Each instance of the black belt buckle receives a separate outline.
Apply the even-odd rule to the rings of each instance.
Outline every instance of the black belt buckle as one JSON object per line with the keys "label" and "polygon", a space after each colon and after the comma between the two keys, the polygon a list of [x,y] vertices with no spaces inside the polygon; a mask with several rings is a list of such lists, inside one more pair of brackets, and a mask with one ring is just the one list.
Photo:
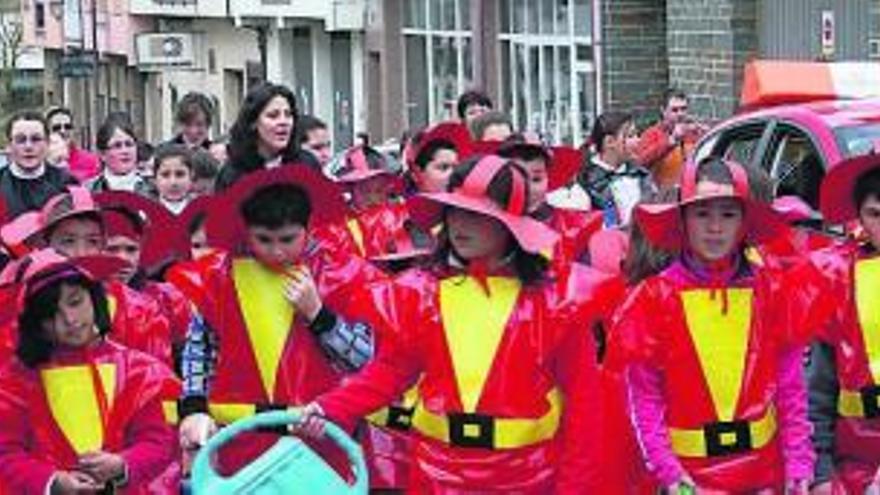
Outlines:
{"label": "black belt buckle", "polygon": [[[272,403],[259,403],[255,405],[255,413],[258,414],[266,412],[279,411],[287,410],[288,406],[284,404]],[[287,425],[279,425],[277,426],[268,426],[260,427],[255,430],[259,432],[280,435],[287,435],[289,432]]]}
{"label": "black belt buckle", "polygon": [[452,413],[448,415],[450,443],[456,446],[471,448],[481,448],[490,449],[494,448],[494,421],[492,417],[480,414],[468,413]]}
{"label": "black belt buckle", "polygon": [[864,387],[860,391],[860,393],[864,411],[865,419],[871,419],[880,417],[880,385],[873,385]]}
{"label": "black belt buckle", "polygon": [[752,442],[751,433],[748,422],[744,421],[721,421],[706,425],[704,428],[707,455],[711,457],[728,455],[746,452],[752,450]]}
{"label": "black belt buckle", "polygon": [[388,407],[388,416],[386,426],[389,428],[401,431],[407,431],[411,429],[414,410],[414,408],[407,408],[392,405]]}

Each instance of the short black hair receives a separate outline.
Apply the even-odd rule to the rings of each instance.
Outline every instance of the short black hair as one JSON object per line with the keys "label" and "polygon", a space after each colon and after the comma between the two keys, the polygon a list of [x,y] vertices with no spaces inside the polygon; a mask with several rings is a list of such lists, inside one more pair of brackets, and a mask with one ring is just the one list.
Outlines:
{"label": "short black hair", "polygon": [[630,113],[618,111],[610,111],[602,114],[596,118],[591,131],[589,141],[595,148],[597,152],[602,153],[604,146],[604,139],[608,136],[616,136],[624,126],[624,125],[633,121],[633,117]]}
{"label": "short black hair", "polygon": [[[95,315],[95,325],[102,336],[107,334],[111,327],[111,320],[105,291],[101,283],[93,281],[79,273],[72,273],[70,277],[61,278],[52,282],[26,298],[25,306],[18,319],[18,328],[19,336],[16,353],[24,365],[33,369],[50,360],[55,345],[44,335],[43,323],[57,314],[61,292],[61,286],[66,284],[84,288],[91,297]],[[43,275],[49,276],[58,271]]]}
{"label": "short black hair", "polygon": [[173,158],[180,158],[185,167],[192,173],[194,168],[193,159],[193,154],[189,148],[180,144],[166,144],[159,147],[154,156],[153,161],[153,166],[154,174],[158,173],[159,168],[164,161]]}
{"label": "short black hair", "polygon": [[457,101],[457,112],[460,119],[464,120],[466,114],[467,108],[473,105],[480,105],[492,109],[493,107],[493,103],[490,97],[482,91],[478,90],[469,90],[460,95]]}
{"label": "short black hair", "polygon": [[674,99],[690,100],[687,94],[682,90],[678,88],[668,88],[664,94],[664,106],[668,106],[669,102]]}
{"label": "short black hair", "polygon": [[301,115],[296,123],[296,135],[297,143],[300,145],[304,144],[308,139],[308,134],[313,131],[318,129],[327,130],[327,124],[320,119],[312,115]]}
{"label": "short black hair", "polygon": [[506,125],[511,129],[511,133],[513,133],[513,125],[512,121],[508,115],[504,113],[496,111],[491,111],[483,114],[471,122],[470,130],[475,140],[481,140],[486,130],[490,127],[496,125]]}
{"label": "short black hair", "polygon": [[450,150],[457,153],[458,151],[455,145],[451,141],[444,139],[434,139],[421,148],[414,161],[420,170],[425,170],[429,162],[433,160],[436,153],[441,150]]}
{"label": "short black hair", "polygon": [[138,143],[137,150],[137,161],[142,162],[147,161],[152,159],[155,153],[155,148],[152,144],[148,142],[143,141]]}
{"label": "short black hair", "polygon": [[311,201],[305,190],[298,185],[290,184],[275,184],[260,188],[241,204],[240,212],[247,227],[263,227],[269,229],[278,229],[287,225],[296,224],[307,228],[311,212]]}
{"label": "short black hair", "polygon": [[861,175],[856,182],[853,192],[853,199],[856,210],[859,211],[866,200],[872,197],[880,200],[880,166],[869,170]]}
{"label": "short black hair", "polygon": [[196,118],[198,114],[204,114],[206,125],[211,126],[213,118],[214,106],[210,99],[204,94],[196,92],[189,92],[177,103],[175,114],[175,122],[179,124],[186,124]]}
{"label": "short black hair", "polygon": [[54,116],[59,115],[65,115],[72,120],[73,116],[72,110],[66,107],[60,106],[54,106],[47,111],[45,115],[45,119],[47,122],[51,121]]}
{"label": "short black hair", "polygon": [[216,158],[208,152],[200,149],[192,150],[192,165],[193,179],[215,179],[219,173],[220,163]]}
{"label": "short black hair", "polygon": [[12,131],[14,124],[20,121],[35,121],[41,123],[41,124],[47,137],[49,133],[47,121],[39,112],[27,110],[15,113],[8,121],[6,125],[5,132],[7,139],[11,139],[12,135]]}

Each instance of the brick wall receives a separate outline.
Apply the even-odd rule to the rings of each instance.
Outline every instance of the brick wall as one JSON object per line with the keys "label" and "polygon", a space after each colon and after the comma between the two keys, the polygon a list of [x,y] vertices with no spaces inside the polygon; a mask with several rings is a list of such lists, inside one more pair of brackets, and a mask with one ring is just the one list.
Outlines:
{"label": "brick wall", "polygon": [[757,18],[758,0],[667,0],[667,43],[670,85],[680,88],[691,95],[691,105],[694,112],[703,119],[716,120],[728,117],[735,111],[739,98],[743,68],[746,61],[757,53],[758,45]]}
{"label": "brick wall", "polygon": [[668,86],[668,71],[666,47],[666,27],[665,0],[612,0],[603,2],[604,69],[603,86],[605,97],[606,109],[633,111],[642,123],[656,118],[663,94]]}

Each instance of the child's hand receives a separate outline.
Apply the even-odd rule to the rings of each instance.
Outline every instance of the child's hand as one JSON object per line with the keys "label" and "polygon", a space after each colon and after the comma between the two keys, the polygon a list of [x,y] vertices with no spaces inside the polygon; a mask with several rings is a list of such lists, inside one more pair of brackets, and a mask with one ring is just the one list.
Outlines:
{"label": "child's hand", "polygon": [[114,480],[122,478],[125,474],[125,462],[121,456],[117,454],[101,451],[83,454],[78,461],[78,468],[85,473],[89,475],[97,482],[102,485]]}
{"label": "child's hand", "polygon": [[308,404],[300,410],[301,418],[299,422],[291,426],[291,431],[296,434],[305,438],[318,439],[323,438],[325,427],[324,411],[317,403],[313,402]]}
{"label": "child's hand", "polygon": [[322,302],[313,278],[307,267],[298,267],[288,272],[290,281],[284,290],[285,297],[288,299],[297,311],[303,314],[309,322],[314,321],[322,307]]}

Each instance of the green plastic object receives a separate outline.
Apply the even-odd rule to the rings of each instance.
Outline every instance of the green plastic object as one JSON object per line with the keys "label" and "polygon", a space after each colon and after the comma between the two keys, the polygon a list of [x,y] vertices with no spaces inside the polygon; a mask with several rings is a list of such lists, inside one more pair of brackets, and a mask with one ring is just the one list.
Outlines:
{"label": "green plastic object", "polygon": [[291,411],[272,411],[242,419],[222,429],[206,443],[195,459],[192,472],[192,489],[194,495],[286,495],[290,494],[329,495],[366,495],[368,491],[368,474],[362,450],[343,430],[330,422],[326,423],[325,434],[331,439],[346,453],[352,466],[355,479],[354,484],[349,484],[317,454],[301,440],[292,436],[284,436],[272,447],[251,463],[230,477],[224,477],[217,473],[210,461],[221,447],[242,433],[259,428],[295,424],[300,418],[299,413]]}

